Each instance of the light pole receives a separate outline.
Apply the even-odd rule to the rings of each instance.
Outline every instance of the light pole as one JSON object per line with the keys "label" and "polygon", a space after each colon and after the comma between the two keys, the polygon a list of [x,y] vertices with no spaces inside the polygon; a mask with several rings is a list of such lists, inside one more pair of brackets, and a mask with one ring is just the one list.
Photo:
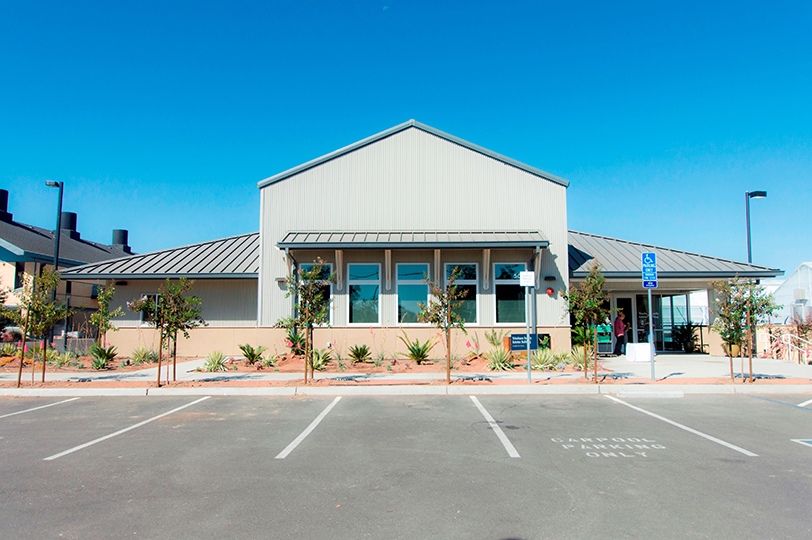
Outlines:
{"label": "light pole", "polygon": [[749,191],[745,193],[746,207],[746,219],[747,237],[747,241],[748,263],[752,263],[751,246],[750,216],[750,198],[766,198],[768,192],[764,191]]}
{"label": "light pole", "polygon": [[[748,263],[752,263],[751,244],[750,219],[750,198],[766,198],[768,192],[764,191],[747,191],[745,195],[746,203],[747,246],[748,256]],[[752,326],[751,309],[747,309],[748,350],[750,373],[749,382],[753,382],[752,360],[753,350],[753,335]],[[742,373],[742,379],[744,379],[744,373]],[[752,300],[748,297],[748,301]],[[752,289],[749,290],[752,294]]]}
{"label": "light pole", "polygon": [[[61,219],[63,196],[63,192],[64,182],[46,181],[46,185],[49,187],[57,187],[59,188],[55,235],[55,243],[53,264],[55,273],[58,272],[58,266],[59,250],[61,231]],[[42,381],[45,382],[45,360],[46,354],[43,358],[42,375]],[[53,289],[51,298],[52,304],[56,299],[56,288]],[[45,336],[44,347],[47,347],[48,336]],[[48,349],[44,348],[44,352]]]}

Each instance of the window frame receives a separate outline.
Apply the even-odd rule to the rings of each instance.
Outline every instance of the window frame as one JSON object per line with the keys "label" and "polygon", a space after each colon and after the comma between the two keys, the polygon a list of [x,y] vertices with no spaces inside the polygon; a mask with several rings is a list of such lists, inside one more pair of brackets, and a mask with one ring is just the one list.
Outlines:
{"label": "window frame", "polygon": [[459,279],[456,281],[456,285],[474,285],[475,289],[475,312],[476,320],[473,322],[465,321],[465,326],[479,326],[481,320],[480,305],[481,307],[480,296],[480,288],[479,283],[480,279],[479,264],[475,262],[448,262],[444,264],[444,280],[443,278],[444,287],[448,285],[448,278],[449,272],[453,267],[466,266],[473,266],[475,271],[475,277],[473,280],[467,279]]}
{"label": "window frame", "polygon": [[[333,323],[333,318],[334,302],[335,296],[332,282],[324,280],[322,280],[322,285],[328,285],[330,294],[329,303],[329,312],[327,325],[323,323],[318,325],[318,327],[331,326]],[[313,263],[299,263],[297,267],[297,280],[300,280],[301,272],[306,269],[305,267],[311,268],[316,265]],[[324,262],[322,267],[327,269],[328,276],[333,274],[333,263]]]}
{"label": "window frame", "polygon": [[[347,263],[347,270],[346,287],[347,295],[346,320],[347,326],[355,327],[372,326],[381,326],[382,315],[381,312],[381,288],[382,284],[381,263],[375,263],[359,262],[357,263]],[[377,300],[377,322],[350,322],[351,304],[351,286],[356,285],[370,285],[375,283],[378,287]],[[377,271],[378,277],[377,281],[369,280],[353,280],[350,278],[351,274],[350,270],[351,266],[362,266],[373,266],[377,267]]]}
{"label": "window frame", "polygon": [[428,284],[422,279],[417,280],[409,279],[403,280],[399,279],[399,266],[413,265],[411,266],[421,265],[426,267],[426,275],[430,277],[431,265],[427,262],[404,262],[395,264],[395,278],[396,283],[395,292],[396,299],[395,306],[395,319],[398,326],[404,326],[421,327],[430,326],[430,323],[410,322],[401,322],[399,317],[400,311],[400,285],[421,285],[425,287],[426,291],[426,299],[424,303],[428,306],[431,298],[431,290]]}
{"label": "window frame", "polygon": [[[144,311],[139,311],[139,327],[151,327],[155,328],[157,324],[153,321],[149,321],[144,319]],[[141,293],[140,298],[146,297],[147,298],[152,298],[156,306],[158,301],[159,293]]]}
{"label": "window frame", "polygon": [[522,311],[523,317],[522,321],[512,322],[498,322],[498,302],[497,287],[500,285],[520,285],[520,278],[510,279],[497,279],[496,265],[517,265],[521,267],[524,272],[527,268],[527,264],[523,262],[508,261],[506,262],[498,262],[492,263],[492,273],[493,295],[494,299],[493,306],[494,326],[504,327],[513,326],[521,324],[526,325],[527,321],[527,295],[525,291],[523,302],[525,307]]}

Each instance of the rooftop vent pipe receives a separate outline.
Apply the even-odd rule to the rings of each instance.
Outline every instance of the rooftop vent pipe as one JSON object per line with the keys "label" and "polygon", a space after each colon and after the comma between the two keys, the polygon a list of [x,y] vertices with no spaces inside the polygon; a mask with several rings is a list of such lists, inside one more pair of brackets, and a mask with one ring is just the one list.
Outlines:
{"label": "rooftop vent pipe", "polygon": [[126,253],[131,253],[131,248],[128,244],[128,230],[118,229],[114,229],[112,232],[112,242],[111,246],[115,247],[120,249]]}
{"label": "rooftop vent pipe", "polygon": [[77,225],[77,214],[72,212],[61,212],[61,230],[63,234],[67,234],[70,238],[78,240],[80,237],[80,233],[78,233],[76,229]]}
{"label": "rooftop vent pipe", "polygon": [[13,217],[11,213],[8,212],[8,198],[9,192],[4,189],[0,189],[0,221],[7,222],[11,222]]}

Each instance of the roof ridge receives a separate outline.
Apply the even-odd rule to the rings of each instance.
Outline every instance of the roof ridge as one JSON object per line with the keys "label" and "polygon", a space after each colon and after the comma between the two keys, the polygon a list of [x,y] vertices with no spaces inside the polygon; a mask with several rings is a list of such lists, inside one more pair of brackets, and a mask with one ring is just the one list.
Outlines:
{"label": "roof ridge", "polygon": [[628,244],[650,247],[666,251],[711,259],[731,263],[747,265],[756,268],[768,270],[780,270],[778,269],[751,263],[733,260],[710,255],[706,255],[689,251],[664,247],[652,244],[649,244],[600,235],[573,230],[569,229],[567,232],[577,234],[621,242]]}

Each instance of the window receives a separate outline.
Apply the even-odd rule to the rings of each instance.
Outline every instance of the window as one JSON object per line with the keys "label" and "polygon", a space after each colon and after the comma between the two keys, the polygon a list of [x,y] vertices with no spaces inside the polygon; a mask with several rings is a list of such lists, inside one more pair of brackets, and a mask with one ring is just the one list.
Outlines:
{"label": "window", "polygon": [[15,262],[14,287],[15,290],[23,287],[24,283],[25,263],[23,262]]}
{"label": "window", "polygon": [[[154,313],[151,313],[143,309],[140,313],[140,326],[150,326],[154,325],[152,322]],[[152,305],[157,308],[158,298],[158,294],[142,294],[141,297],[146,298],[152,301]]]}
{"label": "window", "polygon": [[[320,274],[317,278],[325,282],[321,285],[321,292],[323,297],[327,302],[328,306],[330,306],[329,317],[329,322],[332,323],[332,284],[327,281],[332,274],[332,265],[325,263],[322,267]],[[302,272],[311,271],[315,265],[313,264],[300,264],[299,266],[300,276]]]}
{"label": "window", "polygon": [[348,320],[349,324],[379,324],[380,264],[348,264],[348,273],[349,313]]}
{"label": "window", "polygon": [[397,264],[397,297],[398,323],[418,323],[418,315],[421,309],[419,304],[428,305],[429,287],[424,281],[428,273],[428,264]]}
{"label": "window", "polygon": [[477,264],[458,264],[450,263],[446,265],[446,284],[455,267],[459,269],[459,277],[456,282],[457,288],[459,292],[465,291],[465,295],[462,299],[462,303],[456,312],[464,321],[467,324],[477,324],[477,299],[478,285]]}
{"label": "window", "polygon": [[525,323],[525,290],[520,284],[520,272],[525,270],[525,264],[521,263],[511,264],[494,264],[494,291],[496,299],[496,324],[513,323]]}

